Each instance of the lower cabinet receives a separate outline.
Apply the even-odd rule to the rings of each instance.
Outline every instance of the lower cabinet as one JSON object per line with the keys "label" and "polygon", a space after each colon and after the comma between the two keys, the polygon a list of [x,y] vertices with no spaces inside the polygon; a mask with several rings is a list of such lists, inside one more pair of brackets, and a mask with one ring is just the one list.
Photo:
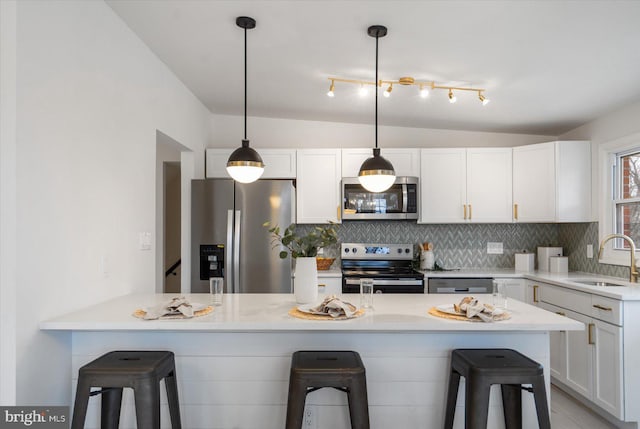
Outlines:
{"label": "lower cabinet", "polygon": [[[542,287],[540,307],[581,322],[585,324],[585,331],[555,332],[550,333],[551,350],[550,371],[552,377],[594,403],[618,419],[625,420],[623,394],[624,385],[623,378],[623,327],[607,322],[586,314],[594,307],[593,302],[598,300],[599,296],[552,285],[536,283]],[[603,311],[612,313],[617,310],[611,307]]]}
{"label": "lower cabinet", "polygon": [[342,279],[339,273],[337,276],[327,277],[318,275],[318,291],[319,295],[331,295],[333,294],[338,295],[342,293]]}
{"label": "lower cabinet", "polygon": [[524,302],[526,302],[525,280],[521,278],[494,278],[494,282],[501,284],[506,286],[507,296],[509,298],[518,300]]}

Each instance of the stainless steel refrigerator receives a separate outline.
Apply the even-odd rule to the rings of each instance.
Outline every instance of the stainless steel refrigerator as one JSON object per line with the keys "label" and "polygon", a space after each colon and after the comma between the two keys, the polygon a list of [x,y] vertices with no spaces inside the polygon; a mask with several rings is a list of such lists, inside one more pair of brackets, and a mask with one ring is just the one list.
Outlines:
{"label": "stainless steel refrigerator", "polygon": [[225,293],[292,293],[292,264],[290,258],[280,260],[277,249],[272,249],[270,234],[263,225],[266,221],[286,227],[295,220],[295,189],[291,180],[259,180],[250,184],[243,184],[226,179],[192,180],[191,235],[191,292],[209,292],[209,277],[225,277]]}

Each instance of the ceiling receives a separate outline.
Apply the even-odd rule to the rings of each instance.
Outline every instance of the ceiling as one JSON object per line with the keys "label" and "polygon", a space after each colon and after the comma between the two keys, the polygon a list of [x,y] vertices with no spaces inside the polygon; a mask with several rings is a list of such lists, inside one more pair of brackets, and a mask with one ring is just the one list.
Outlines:
{"label": "ceiling", "polygon": [[245,15],[257,20],[256,28],[248,31],[248,114],[252,116],[359,123],[374,123],[374,96],[359,97],[356,85],[336,83],[336,97],[328,98],[329,76],[374,81],[375,77],[375,39],[367,35],[368,25],[377,24],[388,26],[388,35],[380,40],[379,78],[393,80],[405,75],[446,85],[483,87],[491,103],[483,107],[475,93],[458,93],[458,103],[449,104],[446,91],[435,91],[426,99],[420,98],[416,87],[395,87],[390,99],[379,97],[379,124],[397,126],[536,134],[559,135],[600,116],[640,100],[640,1],[321,1],[107,0],[108,4],[150,48],[214,114],[243,114],[243,30],[235,25],[235,17]]}

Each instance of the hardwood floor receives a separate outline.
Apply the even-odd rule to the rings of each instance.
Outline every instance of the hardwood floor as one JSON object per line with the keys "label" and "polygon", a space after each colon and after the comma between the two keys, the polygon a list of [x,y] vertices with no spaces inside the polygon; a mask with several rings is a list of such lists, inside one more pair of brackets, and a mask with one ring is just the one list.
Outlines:
{"label": "hardwood floor", "polygon": [[604,429],[617,428],[563,392],[559,389],[552,385],[551,388],[551,425],[553,429]]}

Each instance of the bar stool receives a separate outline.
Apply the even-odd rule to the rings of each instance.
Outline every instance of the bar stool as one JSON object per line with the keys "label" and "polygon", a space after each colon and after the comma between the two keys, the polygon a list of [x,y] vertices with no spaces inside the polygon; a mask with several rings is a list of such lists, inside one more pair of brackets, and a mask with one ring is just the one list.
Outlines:
{"label": "bar stool", "polygon": [[306,394],[325,387],[331,387],[347,393],[351,425],[352,429],[369,429],[369,419],[365,369],[359,354],[353,351],[298,351],[293,354],[291,366],[285,429],[300,429],[302,426]]}
{"label": "bar stool", "polygon": [[[522,429],[522,421],[521,390],[533,392],[538,419],[538,424],[541,429],[551,429],[543,369],[542,365],[512,349],[457,349],[452,351],[444,429],[452,429],[460,377],[465,377],[466,384],[465,399],[465,429],[487,429],[490,388],[492,384],[500,384],[501,388],[505,425],[506,429]],[[532,384],[531,388],[523,387],[522,384]]]}
{"label": "bar stool", "polygon": [[[101,429],[116,429],[119,423],[123,387],[134,389],[137,429],[160,429],[160,396],[159,381],[164,378],[167,394],[172,429],[180,429],[181,425],[175,367],[174,354],[169,351],[113,351],[102,356],[80,368],[79,373],[71,429],[82,429],[84,426],[89,397],[101,393]],[[90,387],[99,387],[102,389],[92,392]]]}

